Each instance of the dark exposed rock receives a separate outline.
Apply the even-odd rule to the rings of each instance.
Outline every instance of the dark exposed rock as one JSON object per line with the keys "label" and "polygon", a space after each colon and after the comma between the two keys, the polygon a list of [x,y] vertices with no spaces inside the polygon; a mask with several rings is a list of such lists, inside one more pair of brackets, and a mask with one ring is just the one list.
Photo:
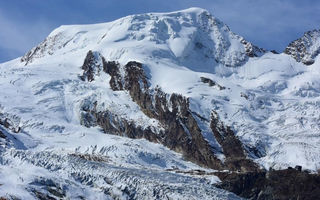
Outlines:
{"label": "dark exposed rock", "polygon": [[241,91],[240,96],[246,98],[244,99],[249,100],[249,96],[246,94],[242,92]]}
{"label": "dark exposed rock", "polygon": [[250,152],[251,153],[251,157],[254,158],[261,158],[265,156],[266,156],[266,149],[265,144],[264,144],[260,142],[256,144],[254,145],[256,146],[247,145],[245,146],[246,152]]}
{"label": "dark exposed rock", "polygon": [[309,200],[318,199],[320,195],[320,175],[314,174],[305,173],[298,170],[292,169],[288,169],[284,170],[275,170],[255,172],[239,173],[216,173],[216,175],[223,181],[215,186],[232,192],[242,197],[251,199],[264,200],[273,200],[302,199]]}
{"label": "dark exposed rock", "polygon": [[271,50],[271,53],[275,54],[279,54],[280,53],[275,50]]}
{"label": "dark exposed rock", "polygon": [[110,62],[104,62],[103,64],[103,68],[104,72],[108,73],[111,77],[111,79],[109,83],[111,88],[115,91],[119,90],[123,90],[123,88],[122,79],[119,71],[120,65],[118,62],[112,61],[108,61]]}
{"label": "dark exposed rock", "polygon": [[94,102],[92,107],[86,107],[86,103],[80,106],[80,124],[89,128],[97,125],[96,113],[99,112],[96,109],[97,102]]}
{"label": "dark exposed rock", "polygon": [[295,168],[296,170],[301,171],[302,171],[302,166],[296,165]]}
{"label": "dark exposed rock", "polygon": [[256,97],[255,93],[249,92],[240,92],[240,97],[242,97],[249,101],[253,101]]}
{"label": "dark exposed rock", "polygon": [[266,52],[265,50],[256,46],[249,42],[244,39],[243,38],[240,42],[244,45],[246,51],[246,55],[250,57],[257,57]]}
{"label": "dark exposed rock", "polygon": [[57,35],[47,37],[46,39],[37,46],[29,51],[22,57],[20,61],[23,62],[25,62],[25,65],[29,65],[28,64],[33,62],[35,58],[40,58],[47,54],[50,55],[52,55],[56,49],[58,49],[65,45],[66,44],[61,44],[59,40],[61,38],[61,34],[55,34]]}
{"label": "dark exposed rock", "polygon": [[[172,110],[170,112],[165,98],[161,100],[161,96],[155,96],[156,105],[158,113],[150,111],[145,113],[150,116],[155,117],[166,127],[164,131],[160,131],[159,133],[155,133],[151,128],[144,129],[140,126],[136,126],[134,122],[116,116],[109,111],[97,112],[94,108],[90,113],[96,122],[105,132],[132,138],[144,138],[150,141],[164,144],[166,146],[178,152],[181,152],[187,159],[205,166],[208,166],[217,169],[222,169],[222,163],[214,155],[208,143],[204,140],[198,127],[190,112],[184,119],[177,117],[179,110],[177,102],[186,100],[180,96],[175,94],[169,99],[173,106]],[[194,126],[196,130],[191,131],[185,129],[190,126],[190,127]],[[161,107],[163,102],[164,100],[166,107]],[[157,94],[161,94],[160,89]],[[185,113],[190,111],[181,111]],[[154,106],[152,110],[156,110]],[[143,107],[146,107],[145,103]]]}
{"label": "dark exposed rock", "polygon": [[103,66],[102,66],[105,61],[104,59],[99,53],[95,52],[89,51],[86,56],[84,63],[81,68],[84,70],[83,74],[80,78],[84,81],[86,80],[90,82],[93,81],[96,74],[99,74],[102,69]]}
{"label": "dark exposed rock", "polygon": [[138,126],[132,121],[120,117],[107,110],[103,111],[97,111],[96,107],[98,103],[94,102],[93,106],[89,107],[85,106],[88,104],[84,104],[81,108],[81,116],[80,123],[86,127],[90,127],[98,125],[102,128],[104,132],[117,135],[128,137],[136,139],[141,138],[145,138],[149,140],[154,142],[158,142],[157,139],[157,134],[153,132],[150,128],[143,129],[142,127]]}
{"label": "dark exposed rock", "polygon": [[223,152],[226,158],[225,165],[226,165],[228,169],[232,170],[247,171],[253,171],[258,170],[258,166],[251,160],[247,158],[244,147],[243,147],[241,142],[236,136],[230,127],[224,125],[219,118],[216,112],[214,111],[213,110],[212,114],[210,126],[216,139],[219,143],[221,146],[223,150]]}
{"label": "dark exposed rock", "polygon": [[266,174],[265,172],[249,172],[247,173],[241,173],[243,174],[235,173],[216,173],[216,174],[220,179],[222,182],[216,185],[219,188],[221,188],[232,192],[242,197],[254,199],[258,199],[257,198],[264,185]]}
{"label": "dark exposed rock", "polygon": [[227,89],[225,87],[218,84],[214,81],[208,78],[202,77],[200,77],[201,82],[206,83],[208,83],[210,87],[216,86],[216,88],[217,86],[219,90],[222,90]]}
{"label": "dark exposed rock", "polygon": [[109,83],[111,87],[114,91],[119,90],[123,90],[122,79],[122,78],[119,71],[120,65],[118,62],[112,61],[106,61],[104,57],[102,56],[97,52],[95,52],[89,51],[86,56],[84,63],[81,68],[84,70],[82,75],[80,76],[81,80],[90,82],[94,80],[95,76],[99,75],[100,74],[102,70],[107,73],[111,76],[111,79]]}
{"label": "dark exposed rock", "polygon": [[1,138],[5,139],[6,137],[4,133],[0,130],[0,138]]}
{"label": "dark exposed rock", "polygon": [[33,58],[34,55],[38,53],[36,52],[38,52],[42,49],[39,47],[35,47],[37,48],[30,50],[32,51],[26,52],[28,53],[21,58],[21,62],[25,62],[25,66],[26,65],[30,62],[32,62]]}
{"label": "dark exposed rock", "polygon": [[283,53],[285,53],[292,56],[296,61],[304,63],[306,65],[310,65],[314,63],[314,58],[320,54],[320,47],[319,43],[320,39],[320,30],[312,30],[314,31],[309,31],[305,33],[302,37],[290,43]]}
{"label": "dark exposed rock", "polygon": [[1,112],[0,115],[0,125],[1,125],[10,130],[14,132],[15,133],[19,133],[21,131],[21,127],[15,125],[9,118],[5,117],[2,118],[1,116]]}
{"label": "dark exposed rock", "polygon": [[[168,147],[183,154],[187,159],[206,166],[218,169],[222,167],[221,161],[214,156],[212,149],[208,143],[203,137],[200,129],[189,108],[189,103],[188,99],[178,94],[172,94],[168,99],[166,94],[159,88],[157,88],[153,91],[149,91],[149,84],[142,65],[141,63],[134,62],[130,62],[124,67],[126,74],[124,78],[125,82],[125,89],[128,90],[131,97],[140,107],[145,114],[151,118],[158,119],[165,129],[165,132],[159,135],[153,134],[156,136],[156,140]],[[150,141],[155,141],[152,137]]]}
{"label": "dark exposed rock", "polygon": [[[244,171],[257,170],[257,166],[250,160],[246,158],[246,153],[240,141],[234,134],[229,127],[220,126],[221,123],[215,112],[216,117],[212,117],[211,122],[211,126],[212,132],[221,146],[226,157],[226,162],[224,163],[215,156],[215,152],[220,151],[211,146],[203,136],[195,117],[198,117],[189,108],[189,99],[177,94],[168,95],[159,88],[150,89],[150,85],[143,66],[141,63],[133,61],[128,63],[123,67],[115,62],[103,62],[103,71],[107,73],[111,76],[110,85],[113,90],[127,90],[133,101],[136,102],[144,114],[151,118],[158,120],[164,129],[157,132],[150,127],[144,128],[137,126],[135,122],[122,118],[107,110],[103,111],[97,111],[96,107],[97,101],[90,106],[82,106],[81,123],[88,127],[98,125],[107,133],[115,134],[132,138],[144,138],[150,141],[160,143],[176,151],[181,153],[189,160],[204,166],[216,169],[226,169]],[[202,81],[211,85],[219,86],[215,82],[210,79],[202,77]],[[210,118],[204,120],[210,123]],[[120,69],[125,74],[120,74]],[[219,88],[224,89],[221,85]]]}
{"label": "dark exposed rock", "polygon": [[158,142],[158,138],[157,134],[153,132],[150,128],[143,129],[142,127],[136,125],[133,121],[129,121],[126,119],[116,116],[110,112],[106,110],[107,111],[95,113],[95,116],[97,120],[97,123],[105,132],[118,135],[127,137],[135,139],[144,138],[150,141],[154,142]]}
{"label": "dark exposed rock", "polygon": [[[187,98],[177,94],[167,95],[159,88],[152,90],[149,89],[149,84],[143,68],[142,64],[137,62],[129,62],[123,67],[125,74],[123,78],[119,72],[118,64],[108,62],[109,64],[104,65],[104,71],[108,73],[112,77],[114,81],[110,81],[111,88],[115,90],[123,89],[128,91],[133,101],[137,103],[141,109],[148,117],[157,119],[163,126],[165,130],[156,133],[150,128],[143,129],[131,121],[119,117],[108,111],[98,112],[95,107],[88,111],[86,107],[82,111],[82,124],[90,127],[92,123],[98,125],[106,132],[132,138],[145,138],[153,142],[161,143],[174,150],[181,153],[189,160],[193,161],[202,165],[217,169],[222,169],[222,164],[220,160],[216,158],[211,147],[203,137],[200,129],[189,108],[189,102]],[[118,83],[113,85],[120,85],[120,87],[113,87],[111,83]],[[124,85],[121,84],[123,79]]]}
{"label": "dark exposed rock", "polygon": [[[306,173],[311,173],[311,170],[307,169],[304,169],[303,172]],[[320,174],[319,172],[318,170],[318,174]],[[319,168],[319,170],[320,170],[320,169]]]}

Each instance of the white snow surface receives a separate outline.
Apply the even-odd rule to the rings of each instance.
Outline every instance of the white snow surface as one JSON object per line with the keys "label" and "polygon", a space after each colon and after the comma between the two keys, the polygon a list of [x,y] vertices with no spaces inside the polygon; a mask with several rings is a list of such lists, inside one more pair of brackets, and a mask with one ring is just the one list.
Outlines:
{"label": "white snow surface", "polygon": [[[98,127],[88,128],[81,126],[79,119],[80,107],[86,100],[99,102],[98,109],[108,109],[120,116],[136,122],[142,127],[152,126],[156,131],[163,128],[157,120],[148,118],[131,99],[126,91],[111,91],[109,84],[110,75],[99,73],[92,82],[81,81],[78,76],[83,74],[81,68],[88,50],[98,52],[108,60],[117,61],[124,65],[129,61],[139,61],[147,68],[152,88],[160,86],[165,93],[178,93],[190,97],[190,109],[209,120],[212,109],[217,111],[223,122],[231,127],[246,146],[258,148],[262,154],[260,158],[253,155],[247,155],[263,167],[283,168],[299,165],[306,169],[316,170],[320,168],[320,57],[316,58],[314,64],[307,67],[287,55],[267,53],[259,57],[251,58],[245,55],[244,45],[240,42],[243,38],[231,32],[227,26],[204,10],[197,7],[185,10],[169,13],[152,13],[128,16],[112,22],[92,25],[74,25],[62,26],[54,30],[44,42],[29,52],[30,60],[26,61],[27,56],[10,61],[0,65],[0,113],[11,119],[13,123],[23,128],[21,133],[14,133],[0,128],[8,136],[6,140],[0,139],[0,197],[13,195],[23,199],[30,199],[32,194],[31,189],[37,185],[31,182],[45,178],[56,181],[63,187],[69,184],[66,196],[73,199],[91,195],[93,199],[131,198],[125,192],[124,186],[136,188],[136,195],[148,199],[153,198],[149,188],[172,188],[167,196],[174,199],[238,199],[234,195],[211,186],[216,177],[202,178],[176,174],[165,169],[177,168],[188,171],[194,169],[208,170],[182,159],[181,155],[171,151],[164,146],[143,140],[135,140],[102,133]],[[216,145],[215,139],[208,132],[210,124],[202,124],[203,134],[211,145]],[[210,78],[227,89],[221,90],[201,82],[200,77]],[[97,156],[98,161],[88,161],[80,156]],[[103,180],[103,175],[111,181]],[[108,189],[109,193],[103,193]]]}

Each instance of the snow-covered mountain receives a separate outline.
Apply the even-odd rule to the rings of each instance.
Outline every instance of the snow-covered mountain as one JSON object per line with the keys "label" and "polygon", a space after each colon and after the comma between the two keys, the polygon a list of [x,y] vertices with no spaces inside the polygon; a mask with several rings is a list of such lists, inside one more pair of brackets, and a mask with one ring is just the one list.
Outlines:
{"label": "snow-covered mountain", "polygon": [[[30,199],[66,198],[119,199],[239,199],[236,195],[212,186],[220,180],[210,172],[221,170],[248,172],[272,168],[279,169],[300,165],[305,169],[316,171],[320,168],[320,80],[319,33],[315,31],[308,33],[300,39],[290,44],[283,54],[274,54],[256,46],[234,33],[222,22],[205,10],[197,8],[168,13],[152,13],[128,16],[109,23],[86,25],[71,25],[58,27],[41,43],[24,56],[0,65],[0,197]],[[203,170],[208,175],[198,176],[188,172]]]}

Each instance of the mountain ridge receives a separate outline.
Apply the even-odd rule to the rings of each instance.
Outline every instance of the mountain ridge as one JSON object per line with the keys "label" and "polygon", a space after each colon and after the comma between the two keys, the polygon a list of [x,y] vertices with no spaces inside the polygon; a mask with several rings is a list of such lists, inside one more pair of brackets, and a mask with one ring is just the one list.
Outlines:
{"label": "mountain ridge", "polygon": [[320,30],[313,29],[315,30],[305,32],[303,36],[300,38],[290,43],[286,49],[285,49],[284,53],[291,55],[299,62],[301,62],[307,65],[311,65],[316,61],[314,60],[320,53],[320,43],[319,39],[320,35]]}

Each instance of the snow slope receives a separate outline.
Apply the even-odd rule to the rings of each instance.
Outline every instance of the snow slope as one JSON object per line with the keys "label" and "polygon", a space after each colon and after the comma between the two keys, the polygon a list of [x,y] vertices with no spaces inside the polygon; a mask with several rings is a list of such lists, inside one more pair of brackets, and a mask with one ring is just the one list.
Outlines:
{"label": "snow slope", "polygon": [[[44,41],[24,56],[0,65],[0,117],[9,119],[14,126],[21,127],[21,133],[15,133],[1,126],[1,130],[8,137],[0,140],[0,197],[13,195],[23,199],[36,195],[34,190],[50,195],[39,183],[44,183],[70,198],[78,198],[92,195],[92,199],[119,198],[128,199],[132,197],[148,199],[169,197],[175,199],[227,199],[237,199],[236,196],[208,185],[214,177],[202,178],[176,174],[165,170],[175,168],[183,170],[204,169],[192,163],[183,160],[182,156],[159,144],[152,143],[143,139],[135,140],[102,133],[98,127],[88,128],[80,125],[80,108],[91,102],[99,101],[98,109],[102,111],[107,109],[121,117],[135,122],[142,127],[152,127],[156,132],[164,128],[159,121],[146,116],[134,102],[126,91],[112,91],[109,85],[110,76],[105,73],[96,73],[95,80],[91,82],[82,81],[79,77],[83,72],[81,68],[88,51],[98,52],[109,61],[118,61],[123,65],[132,60],[143,63],[147,70],[152,89],[159,86],[167,94],[178,93],[190,98],[190,109],[205,119],[210,119],[211,110],[217,111],[222,121],[233,129],[246,148],[256,147],[259,153],[247,155],[262,167],[285,168],[289,166],[300,165],[307,169],[316,170],[320,168],[320,82],[318,78],[320,71],[320,58],[316,56],[313,64],[307,67],[287,54],[273,54],[257,47],[230,31],[228,27],[205,10],[198,8],[193,8],[170,13],[152,13],[128,16],[112,22],[101,24],[62,26],[53,31]],[[217,142],[209,130],[209,122],[201,124],[203,135],[212,146]],[[201,77],[209,78],[225,88],[212,87],[201,81]],[[223,154],[218,157],[223,160]]]}

